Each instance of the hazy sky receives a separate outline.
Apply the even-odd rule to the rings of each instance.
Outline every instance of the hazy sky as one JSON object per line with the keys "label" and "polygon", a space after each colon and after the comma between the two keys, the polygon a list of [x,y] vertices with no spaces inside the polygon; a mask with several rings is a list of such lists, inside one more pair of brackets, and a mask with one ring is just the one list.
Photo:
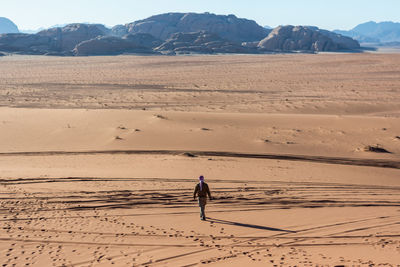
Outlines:
{"label": "hazy sky", "polygon": [[83,22],[100,23],[110,26],[127,23],[153,15],[168,12],[209,12],[219,14],[233,14],[237,16],[254,20],[261,25],[275,26],[288,24],[297,25],[313,25],[330,30],[335,29],[349,29],[361,23],[373,20],[378,22],[391,20],[400,23],[400,0],[336,0],[332,1],[314,0],[286,0],[282,1],[274,0],[170,0],[34,0],[1,0],[0,11],[0,17],[6,17],[14,21],[20,29],[34,29],[72,22]]}

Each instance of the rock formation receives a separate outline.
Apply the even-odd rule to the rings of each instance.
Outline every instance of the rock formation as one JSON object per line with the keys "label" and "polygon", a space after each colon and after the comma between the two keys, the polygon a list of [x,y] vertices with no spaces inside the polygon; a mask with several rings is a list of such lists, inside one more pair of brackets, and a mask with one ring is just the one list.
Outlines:
{"label": "rock formation", "polygon": [[74,48],[73,53],[78,56],[99,55],[116,55],[126,53],[144,53],[148,54],[151,53],[155,53],[151,47],[147,47],[143,46],[132,40],[117,37],[109,36],[99,36],[93,39],[81,42]]}
{"label": "rock formation", "polygon": [[134,43],[138,46],[149,48],[155,48],[161,45],[163,42],[162,40],[158,39],[153,36],[149,34],[143,33],[138,33],[136,34],[128,34],[122,37],[122,39],[124,39],[130,41]]}
{"label": "rock formation", "polygon": [[313,27],[309,26],[307,27],[311,29],[319,32],[324,35],[328,37],[334,42],[338,44],[339,48],[339,50],[355,50],[360,49],[360,45],[359,42],[351,38],[326,30],[320,29],[317,27]]}
{"label": "rock formation", "polygon": [[228,40],[241,43],[247,41],[258,41],[264,38],[271,31],[258,25],[255,21],[238,18],[233,15],[218,15],[207,13],[200,14],[194,13],[168,13],[150,17],[146,19],[127,24],[123,26],[119,25],[113,28],[111,32],[115,35],[120,36],[130,33],[148,33],[159,39],[165,40],[175,33],[183,33],[205,31],[216,34],[225,39]]}
{"label": "rock formation", "polygon": [[53,39],[49,37],[30,34],[12,33],[14,34],[0,34],[0,51],[13,52],[17,52],[31,54],[42,54],[47,51],[54,49],[55,43]]}
{"label": "rock formation", "polygon": [[69,55],[71,50],[75,48],[76,45],[84,41],[92,39],[98,36],[103,36],[108,34],[111,31],[102,25],[94,24],[70,24],[64,27],[60,27],[44,30],[36,34],[4,34],[0,35],[0,51],[15,52],[40,54],[59,55]]}
{"label": "rock formation", "polygon": [[117,25],[111,30],[100,24],[83,24],[79,23],[47,29],[35,34],[22,34],[16,33],[0,34],[0,51],[15,53],[55,55],[59,56],[86,55],[113,55],[127,53],[158,53],[169,54],[202,53],[210,54],[219,53],[251,53],[300,51],[307,52],[356,50],[360,47],[358,42],[348,37],[311,26],[279,26],[272,31],[260,26],[251,20],[237,18],[233,15],[224,16],[207,13],[202,14],[190,13],[166,13],[124,25]]}
{"label": "rock formation", "polygon": [[327,31],[318,29],[317,27],[297,26],[290,26],[280,26],[276,28],[264,39],[259,42],[258,47],[261,51],[291,51],[314,52],[329,51],[352,50],[360,48],[358,42],[348,37],[346,37]]}
{"label": "rock formation", "polygon": [[[175,33],[166,41],[155,49],[165,54],[175,54],[198,53],[212,54],[215,53],[249,53],[250,50],[240,45],[230,41],[225,40],[217,35],[215,34],[203,31],[191,33]],[[256,50],[252,51],[256,53]]]}
{"label": "rock formation", "polygon": [[18,27],[10,20],[6,18],[2,17],[0,17],[0,34],[9,33],[19,33]]}
{"label": "rock formation", "polygon": [[95,38],[99,36],[104,36],[109,34],[110,30],[103,25],[97,24],[82,24],[78,23],[76,24],[70,24],[64,27],[59,27],[47,29],[37,33],[38,36],[51,38],[55,41],[55,45],[54,49],[57,51],[69,51],[75,48],[76,45],[84,41],[89,40]]}

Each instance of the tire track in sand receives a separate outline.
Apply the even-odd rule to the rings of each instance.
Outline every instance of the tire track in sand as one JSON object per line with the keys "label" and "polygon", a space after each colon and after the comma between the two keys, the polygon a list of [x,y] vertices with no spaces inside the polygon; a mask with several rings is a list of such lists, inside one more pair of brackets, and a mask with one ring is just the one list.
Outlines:
{"label": "tire track in sand", "polygon": [[220,157],[243,158],[266,159],[293,161],[302,161],[318,163],[333,164],[376,167],[400,169],[400,161],[390,160],[368,159],[337,157],[303,155],[281,154],[266,154],[244,153],[220,151],[196,151],[174,150],[90,150],[86,151],[41,151],[19,152],[4,152],[0,153],[0,156],[46,156],[69,155],[86,155],[107,154],[116,155],[114,154],[151,155],[182,155],[190,157],[196,157],[200,156],[209,157]]}

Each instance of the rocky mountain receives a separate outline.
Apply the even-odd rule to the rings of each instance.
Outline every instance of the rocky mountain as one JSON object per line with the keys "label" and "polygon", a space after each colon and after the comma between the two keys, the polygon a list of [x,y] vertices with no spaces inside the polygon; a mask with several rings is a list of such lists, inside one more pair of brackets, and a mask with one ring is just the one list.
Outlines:
{"label": "rocky mountain", "polygon": [[96,55],[114,55],[128,53],[151,53],[174,54],[199,53],[213,54],[218,53],[251,53],[300,51],[307,52],[356,50],[360,48],[359,43],[351,38],[335,33],[309,26],[280,26],[271,31],[260,26],[253,21],[239,18],[233,15],[224,16],[207,13],[202,14],[192,13],[169,13],[155,16],[128,24],[119,26],[109,29],[103,25],[78,23],[43,30],[35,34],[26,34],[16,33],[0,34],[0,51],[12,53],[79,56]]}
{"label": "rocky mountain", "polygon": [[6,18],[2,17],[0,17],[0,34],[9,33],[19,33],[18,27],[10,20]]}
{"label": "rocky mountain", "polygon": [[110,30],[102,25],[94,24],[69,24],[68,26],[52,28],[38,32],[37,34],[0,34],[0,51],[25,53],[32,54],[44,54],[67,55],[80,43],[100,36],[104,36],[109,34]]}
{"label": "rocky mountain", "polygon": [[60,51],[69,51],[75,48],[75,46],[84,41],[89,40],[95,38],[99,36],[105,36],[109,34],[110,30],[103,25],[99,24],[85,24],[78,23],[74,24],[71,24],[61,27],[52,28],[38,32],[40,33],[35,34],[42,37],[48,37],[54,40],[55,44],[55,47],[53,47],[53,50]]}
{"label": "rocky mountain", "polygon": [[324,35],[331,39],[333,42],[338,44],[339,51],[340,50],[356,50],[360,49],[360,45],[359,42],[353,39],[343,35],[335,33],[331,31],[320,29],[318,27],[308,26],[307,27]]}
{"label": "rocky mountain", "polygon": [[14,33],[8,34],[0,34],[0,51],[11,52],[16,52],[28,54],[42,54],[46,51],[52,51],[55,47],[55,43],[53,39],[49,37],[30,34]]}
{"label": "rocky mountain", "polygon": [[153,36],[149,34],[143,33],[139,33],[135,34],[128,34],[122,37],[122,38],[135,43],[136,45],[148,48],[152,48],[153,49],[161,45],[163,42],[162,40],[158,39]]}
{"label": "rocky mountain", "polygon": [[156,54],[156,52],[152,50],[155,46],[162,43],[150,35],[146,34],[137,34],[135,35],[128,35],[123,37],[123,38],[111,36],[99,36],[93,39],[88,40],[82,42],[75,46],[73,50],[74,55],[78,56],[101,55],[115,55],[127,53]]}
{"label": "rocky mountain", "polygon": [[120,25],[116,26],[112,29],[112,33],[117,36],[122,36],[129,33],[148,33],[159,39],[166,40],[176,33],[186,33],[204,31],[216,34],[224,39],[240,43],[246,41],[258,41],[267,36],[270,30],[264,28],[252,20],[242,19],[232,15],[217,15],[209,13],[204,13],[200,14],[196,13],[168,13],[164,14],[153,16],[146,19],[137,21],[124,25]]}
{"label": "rocky mountain", "polygon": [[371,21],[358,25],[349,31],[335,30],[334,32],[353,38],[361,42],[368,43],[379,43],[396,42],[400,42],[400,23],[390,22],[382,22],[378,23]]}
{"label": "rocky mountain", "polygon": [[276,28],[265,38],[259,42],[258,47],[261,51],[293,51],[314,52],[331,51],[352,50],[360,49],[359,43],[348,37],[345,37],[325,30],[321,30],[316,27],[300,26],[293,26],[289,25],[287,26],[280,26]]}
{"label": "rocky mountain", "polygon": [[209,54],[220,53],[249,53],[250,50],[238,44],[231,41],[227,41],[216,34],[204,31],[198,31],[200,32],[186,33],[175,33],[167,40],[161,45],[154,50],[159,51],[165,54],[176,54],[199,53]]}

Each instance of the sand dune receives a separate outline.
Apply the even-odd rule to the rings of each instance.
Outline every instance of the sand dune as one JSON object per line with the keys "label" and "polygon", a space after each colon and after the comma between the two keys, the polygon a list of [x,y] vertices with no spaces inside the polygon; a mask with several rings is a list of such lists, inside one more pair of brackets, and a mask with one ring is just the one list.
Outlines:
{"label": "sand dune", "polygon": [[331,54],[309,55],[247,55],[225,56],[147,57],[130,56],[74,58],[14,56],[0,58],[0,105],[15,107],[56,108],[125,109],[152,109],[176,111],[240,112],[307,114],[345,114],[349,115],[382,114],[399,114],[399,64],[400,54]]}
{"label": "sand dune", "polygon": [[[13,56],[0,59],[0,163],[0,263],[4,266],[242,266],[398,266],[400,259],[400,179],[400,134],[399,55],[379,54],[325,54],[321,55],[253,55],[249,56],[123,57],[62,58]],[[207,206],[207,221],[199,221],[199,210],[193,198],[193,189],[200,174],[204,174],[214,196]]]}

